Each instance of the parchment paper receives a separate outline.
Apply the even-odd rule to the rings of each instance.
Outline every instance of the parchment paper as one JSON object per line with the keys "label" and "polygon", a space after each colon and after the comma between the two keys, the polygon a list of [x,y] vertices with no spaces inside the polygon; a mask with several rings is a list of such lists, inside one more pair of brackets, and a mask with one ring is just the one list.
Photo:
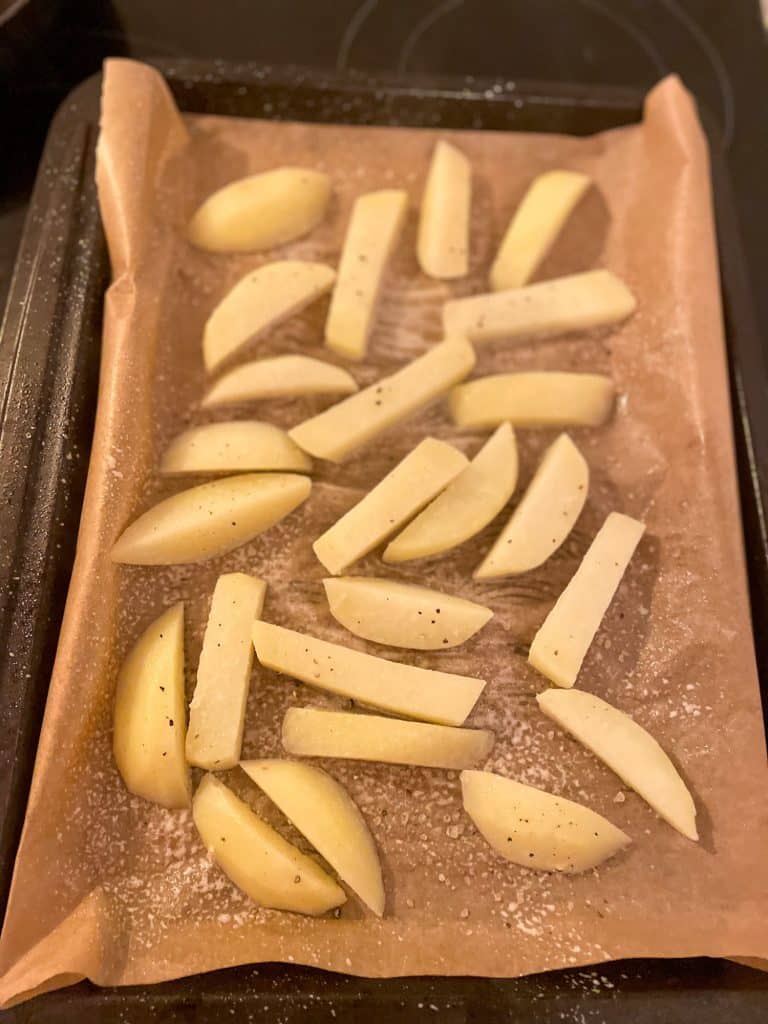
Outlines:
{"label": "parchment paper", "polygon": [[[768,777],[747,606],[706,148],[690,97],[674,78],[650,93],[643,124],[588,138],[290,124],[179,115],[158,73],[135,63],[114,60],[107,65],[98,169],[101,202],[115,276],[107,298],[98,418],[76,561],[0,950],[0,998],[6,1003],[86,976],[101,985],[151,982],[251,961],[283,960],[361,975],[445,974],[508,976],[623,957],[768,956]],[[368,645],[343,632],[327,612],[311,541],[426,434],[451,439],[471,456],[484,438],[453,430],[441,403],[390,432],[342,467],[317,462],[312,499],[281,524],[233,554],[205,564],[153,569],[112,566],[106,554],[120,530],[141,510],[182,483],[159,483],[153,470],[167,441],[187,424],[204,422],[201,328],[214,305],[247,269],[286,255],[336,262],[351,203],[362,190],[395,185],[409,189],[413,210],[388,283],[369,358],[353,373],[365,385],[438,341],[442,299],[484,289],[490,260],[510,213],[534,175],[553,166],[591,173],[601,190],[582,207],[539,277],[603,265],[625,278],[639,299],[638,313],[618,330],[510,348],[480,347],[477,373],[537,367],[609,372],[621,393],[614,421],[603,429],[573,432],[593,472],[588,506],[566,547],[544,567],[520,578],[476,586],[469,575],[508,512],[473,541],[438,559],[392,569],[369,556],[354,571],[417,581],[490,603],[497,616],[473,641],[453,651],[413,654]],[[363,810],[382,854],[387,892],[387,916],[377,921],[351,898],[338,917],[318,920],[256,908],[208,859],[186,811],[172,813],[127,795],[109,750],[115,673],[130,643],[161,609],[182,598],[188,613],[188,682],[192,684],[209,597],[217,573],[251,571],[269,582],[264,618],[377,653],[490,679],[470,724],[494,729],[498,738],[487,767],[589,804],[634,837],[632,848],[593,873],[573,878],[530,872],[497,858],[462,812],[456,772],[326,761]],[[582,670],[579,683],[631,713],[671,752],[696,796],[702,840],[696,845],[679,836],[605,768],[537,711],[533,696],[545,682],[525,663],[526,647],[608,511],[614,508],[644,519],[649,528]],[[326,169],[335,183],[329,217],[306,239],[264,255],[218,256],[195,251],[183,239],[185,221],[202,197],[232,179],[283,163]],[[438,283],[421,276],[414,257],[415,213],[432,146],[438,134],[456,140],[473,161],[472,275],[457,283]],[[340,703],[257,667],[248,709],[244,756],[279,756],[279,724],[287,706]],[[320,354],[325,301],[281,327],[252,351]],[[219,412],[219,419],[247,413],[287,426],[330,403],[303,399]],[[552,434],[520,430],[521,493]],[[227,780],[291,837],[296,837],[237,770]]]}

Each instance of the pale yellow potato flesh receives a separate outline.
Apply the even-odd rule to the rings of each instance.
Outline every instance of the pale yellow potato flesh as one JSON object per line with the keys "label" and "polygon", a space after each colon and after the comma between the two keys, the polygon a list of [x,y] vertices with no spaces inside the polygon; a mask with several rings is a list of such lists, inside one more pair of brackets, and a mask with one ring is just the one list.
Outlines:
{"label": "pale yellow potato flesh", "polygon": [[377,306],[386,266],[399,240],[405,219],[408,201],[407,193],[402,190],[386,189],[362,195],[355,201],[346,234],[325,328],[325,343],[328,348],[350,359],[360,360],[365,356],[370,335],[374,326]]}
{"label": "pale yellow potato flesh", "polygon": [[481,377],[453,389],[450,396],[450,410],[455,425],[472,428],[493,428],[506,420],[516,427],[539,427],[600,426],[608,420],[613,410],[615,392],[611,378],[596,374],[561,372],[522,372]]}
{"label": "pale yellow potato flesh", "polygon": [[428,767],[437,769],[460,770],[482,763],[489,755],[494,743],[494,735],[491,731],[407,721],[376,715],[329,711],[310,708],[289,708],[285,715],[282,728],[283,748],[292,755],[357,760]]}
{"label": "pale yellow potato flesh", "polygon": [[312,469],[312,461],[288,436],[286,432],[269,423],[257,421],[231,421],[214,423],[191,428],[172,440],[161,461],[159,471],[165,475],[220,473],[232,473],[248,471],[287,471],[306,472]]}
{"label": "pale yellow potato flesh", "polygon": [[490,271],[490,287],[495,291],[522,287],[530,280],[550,250],[574,209],[591,184],[591,179],[586,174],[565,170],[552,170],[539,175],[530,186],[510,222]]}
{"label": "pale yellow potato flesh", "polygon": [[585,656],[620,583],[629,562],[645,530],[644,524],[628,516],[614,512],[609,515],[593,540],[580,565],[537,632],[530,647],[528,662],[558,686],[568,688],[574,685]]}
{"label": "pale yellow potato flesh", "polygon": [[283,355],[249,362],[226,373],[209,388],[201,403],[203,407],[246,402],[253,400],[298,397],[307,395],[340,394],[351,394],[359,390],[356,381],[346,370],[315,358],[298,355]]}
{"label": "pale yellow potato flesh", "polygon": [[503,291],[487,293],[448,301],[443,305],[443,325],[445,336],[462,336],[475,343],[502,341],[515,344],[532,338],[542,338],[619,323],[631,315],[636,307],[636,300],[622,280],[608,270],[594,270]]}
{"label": "pale yellow potato flesh", "polygon": [[471,204],[471,166],[469,160],[458,148],[440,139],[435,145],[422,198],[417,240],[417,258],[422,271],[429,276],[440,279],[452,279],[465,276],[469,268],[469,239]]}
{"label": "pale yellow potato flesh", "polygon": [[216,771],[234,767],[240,760],[245,715],[254,652],[251,637],[252,622],[261,615],[267,586],[262,580],[241,573],[230,573],[219,576],[213,594],[197,671],[196,684],[190,707],[189,725],[186,738],[186,758],[190,764]]}
{"label": "pale yellow potato flesh", "polygon": [[341,878],[377,916],[382,916],[385,908],[385,894],[380,862],[372,835],[359,809],[345,789],[324,770],[298,761],[274,760],[241,761],[242,770],[258,785]]}
{"label": "pale yellow potato flesh", "polygon": [[485,685],[484,680],[416,667],[383,659],[278,626],[258,621],[253,624],[252,637],[258,660],[264,667],[300,680],[312,686],[396,715],[450,725],[461,725],[474,707]]}
{"label": "pale yellow potato flesh", "polygon": [[202,780],[195,794],[192,805],[193,819],[203,843],[219,867],[231,881],[257,904],[269,908],[317,916],[343,904],[347,897],[341,886],[310,857],[304,854],[259,817],[229,789],[213,775],[207,774]]}
{"label": "pale yellow potato flesh", "polygon": [[336,620],[353,634],[370,641],[391,646],[416,650],[435,650],[456,647],[475,635],[493,616],[492,610],[468,600],[423,587],[391,580],[365,577],[326,578],[323,582],[331,613]]}
{"label": "pale yellow potato flesh", "polygon": [[259,473],[227,477],[184,490],[156,504],[126,528],[112,548],[110,555],[113,562],[146,565],[162,565],[201,561],[230,551],[247,542],[285,517],[309,496],[312,481],[306,476],[283,473]]}
{"label": "pale yellow potato flesh", "polygon": [[580,451],[567,434],[562,434],[547,449],[522,499],[482,562],[473,574],[475,579],[487,579],[526,572],[541,565],[559,548],[570,533],[582,510],[587,497],[589,482],[589,467]]}
{"label": "pale yellow potato flesh", "polygon": [[526,868],[571,874],[579,873],[596,867],[626,847],[631,841],[627,835],[602,816],[580,804],[490,772],[466,770],[460,774],[464,808],[482,835],[495,851],[506,859]]}
{"label": "pale yellow potato flesh", "polygon": [[467,464],[467,459],[460,451],[447,443],[433,438],[427,438],[422,441],[362,499],[346,513],[312,544],[317,557],[329,572],[336,575],[371,551],[395,532],[439,493]]}
{"label": "pale yellow potato flesh", "polygon": [[202,344],[205,367],[211,372],[248,342],[254,340],[297,313],[329,291],[335,279],[335,270],[323,264],[296,260],[285,260],[266,264],[249,272],[239,280],[215,308],[205,325]]}
{"label": "pale yellow potato flesh", "polygon": [[191,794],[189,774],[184,753],[186,725],[184,662],[184,605],[180,602],[165,611],[148,627],[129,652],[122,666],[117,682],[113,724],[113,752],[118,769],[128,790],[145,799],[169,808],[189,807]]}
{"label": "pale yellow potato flesh", "polygon": [[397,563],[430,556],[452,549],[479,533],[501,510],[511,497],[517,483],[518,469],[518,456],[515,436],[510,424],[505,422],[501,424],[464,470],[388,545],[381,558],[388,563]]}
{"label": "pale yellow potato flesh", "polygon": [[383,378],[356,394],[350,396],[322,413],[303,422],[288,432],[291,438],[310,455],[339,463],[382,432],[433,401],[469,374],[475,363],[474,348],[464,339],[449,339],[438,344],[394,374]]}
{"label": "pale yellow potato flesh", "polygon": [[198,248],[217,253],[260,251],[290,242],[310,232],[324,217],[331,192],[331,183],[328,175],[311,169],[296,167],[282,167],[237,180],[216,191],[200,205],[191,219],[188,229],[188,240]]}
{"label": "pale yellow potato flesh", "polygon": [[696,810],[693,798],[669,757],[655,739],[628,715],[592,694],[579,690],[550,690],[536,696],[541,710],[591,751],[647,802],[657,814],[687,838],[697,841]]}

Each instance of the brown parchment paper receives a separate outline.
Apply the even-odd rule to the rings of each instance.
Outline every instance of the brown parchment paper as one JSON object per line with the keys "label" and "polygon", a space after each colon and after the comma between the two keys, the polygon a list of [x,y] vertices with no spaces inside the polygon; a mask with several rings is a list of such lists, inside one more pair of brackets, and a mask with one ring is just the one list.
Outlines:
{"label": "brown parchment paper", "polygon": [[[102,985],[150,982],[246,962],[277,959],[362,975],[446,974],[508,976],[623,957],[695,955],[768,958],[768,780],[745,585],[706,148],[690,97],[674,78],[650,93],[643,124],[584,139],[484,132],[451,133],[471,159],[474,175],[471,276],[457,283],[439,283],[421,276],[414,257],[415,212],[435,131],[310,125],[180,116],[158,74],[138,64],[115,60],[107,65],[98,166],[100,197],[115,275],[107,299],[98,418],[76,561],[0,950],[0,998],[5,1003],[86,977]],[[158,482],[154,469],[168,439],[191,422],[203,422],[201,332],[211,308],[247,269],[286,255],[336,262],[352,200],[365,189],[406,186],[414,209],[389,277],[369,357],[354,373],[364,385],[438,341],[442,300],[483,289],[494,246],[530,179],[550,167],[572,167],[592,174],[600,189],[582,206],[540,276],[605,265],[626,279],[638,298],[638,314],[617,330],[509,348],[479,348],[477,374],[526,367],[610,372],[621,394],[613,422],[603,429],[573,432],[591,464],[592,481],[587,508],[564,549],[542,568],[517,579],[474,585],[470,573],[506,515],[471,542],[440,558],[392,569],[371,555],[354,570],[422,582],[489,603],[497,615],[481,634],[459,650],[417,655],[365,645],[339,628],[327,612],[311,541],[427,433],[452,440],[471,456],[483,436],[454,431],[441,403],[388,433],[342,467],[317,462],[312,498],[284,522],[234,553],[206,564],[154,569],[112,566],[106,553],[124,525],[152,502],[183,485]],[[490,682],[470,721],[498,734],[487,767],[589,804],[632,835],[633,846],[597,871],[575,878],[528,872],[494,856],[461,810],[457,773],[341,762],[326,763],[359,803],[382,853],[387,893],[387,916],[377,921],[351,898],[338,917],[319,920],[259,909],[233,887],[208,859],[186,811],[168,812],[126,793],[109,751],[115,673],[129,645],[159,610],[180,599],[186,601],[190,687],[211,591],[217,573],[250,571],[269,581],[265,618],[397,659],[486,677]],[[579,683],[634,715],[671,752],[695,794],[702,837],[697,845],[680,837],[612,774],[538,712],[533,698],[544,682],[525,662],[526,646],[607,513],[614,508],[645,520],[649,528],[582,670]],[[184,223],[201,198],[232,179],[285,163],[317,167],[332,174],[335,192],[327,219],[307,238],[269,254],[222,256],[195,251],[183,240]],[[287,706],[335,702],[257,667],[248,708],[244,756],[279,756],[279,724]],[[258,353],[320,353],[325,303],[319,303],[256,345]],[[330,402],[304,399],[216,413],[219,419],[248,413],[288,427]],[[520,430],[521,492],[551,434]],[[295,836],[236,770],[227,780],[291,837]]]}

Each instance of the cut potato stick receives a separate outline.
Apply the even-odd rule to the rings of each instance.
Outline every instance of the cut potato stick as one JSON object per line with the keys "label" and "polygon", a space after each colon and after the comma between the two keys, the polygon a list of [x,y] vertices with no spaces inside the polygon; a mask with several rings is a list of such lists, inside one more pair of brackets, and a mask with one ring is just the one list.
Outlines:
{"label": "cut potato stick", "polygon": [[309,454],[338,463],[383,431],[434,400],[469,374],[475,363],[474,348],[463,339],[450,339],[439,344],[392,375],[347,398],[324,412],[303,422],[289,432],[293,440]]}
{"label": "cut potato stick", "polygon": [[234,421],[214,423],[189,429],[174,439],[166,451],[160,463],[160,473],[167,475],[279,470],[305,472],[312,469],[311,459],[279,428],[269,423],[255,421]]}
{"label": "cut potato stick", "polygon": [[467,464],[467,459],[460,451],[447,443],[430,437],[422,441],[360,501],[313,543],[313,551],[329,572],[336,575],[369,552],[394,533],[443,489]]}
{"label": "cut potato stick", "polygon": [[263,250],[295,240],[311,231],[323,218],[331,192],[330,179],[326,174],[305,168],[283,167],[237,180],[216,191],[204,201],[194,214],[188,228],[188,237],[191,243],[201,249],[219,253]]}
{"label": "cut potato stick", "polygon": [[169,808],[189,807],[191,795],[189,773],[184,754],[186,723],[184,665],[184,605],[180,602],[163,613],[147,628],[126,657],[118,678],[114,711],[113,752],[118,769],[128,790],[145,799]]}
{"label": "cut potato stick", "polygon": [[531,665],[560,687],[573,687],[588,649],[613,598],[628,564],[645,530],[644,524],[620,513],[610,513],[595,537],[576,572],[538,630],[531,645],[528,660]]}
{"label": "cut potato stick", "polygon": [[286,398],[310,395],[335,394],[351,394],[358,390],[355,380],[346,370],[314,358],[298,355],[284,355],[250,362],[229,371],[211,386],[201,402],[203,407],[244,402],[261,399]]}
{"label": "cut potato stick", "polygon": [[450,409],[455,425],[474,428],[493,428],[506,420],[516,427],[538,427],[599,426],[606,422],[613,410],[614,388],[611,379],[602,375],[562,372],[527,372],[495,375],[478,378],[453,389],[450,398]]}
{"label": "cut potato stick", "polygon": [[247,342],[255,339],[298,312],[330,290],[335,278],[335,270],[323,264],[294,260],[286,260],[267,264],[248,272],[227,294],[216,307],[206,323],[203,338],[203,355],[206,369],[210,372]]}
{"label": "cut potato stick", "polygon": [[602,816],[582,805],[490,772],[476,771],[462,771],[461,780],[464,808],[488,843],[504,858],[527,868],[572,874],[592,869],[625,848],[631,841],[627,835]]}
{"label": "cut potato stick", "polygon": [[263,581],[241,573],[231,573],[219,576],[214,590],[198,666],[196,684],[190,707],[190,717],[186,740],[186,758],[189,763],[210,770],[222,770],[234,767],[240,760],[245,715],[253,658],[251,631],[253,621],[261,615],[266,589]]}
{"label": "cut potato stick", "polygon": [[447,649],[462,644],[481,629],[494,615],[490,609],[470,601],[423,587],[389,580],[364,577],[327,578],[323,582],[331,613],[336,620],[355,635],[371,641],[397,647],[419,650]]}
{"label": "cut potato stick", "polygon": [[320,915],[344,903],[347,897],[343,889],[310,857],[302,853],[259,817],[215,776],[208,774],[203,779],[194,796],[192,810],[194,823],[206,848],[221,869],[239,889],[261,906],[312,915]]}
{"label": "cut potato stick", "polygon": [[487,579],[526,572],[544,563],[561,545],[570,533],[582,510],[587,496],[589,480],[589,469],[585,459],[567,434],[562,434],[547,449],[522,499],[481,564],[473,574],[475,579]]}
{"label": "cut potato stick", "polygon": [[435,145],[422,199],[417,242],[417,258],[422,271],[429,276],[440,279],[450,279],[466,276],[469,268],[469,236],[471,205],[471,166],[469,160],[459,149],[441,139]]}
{"label": "cut potato stick", "polygon": [[452,549],[478,533],[498,514],[510,498],[516,486],[518,471],[517,447],[514,433],[509,423],[502,423],[470,463],[388,546],[382,556],[385,562],[396,563],[429,556]]}
{"label": "cut potato stick", "polygon": [[544,338],[618,323],[630,316],[636,308],[636,300],[623,281],[607,270],[594,270],[504,291],[484,294],[449,301],[443,305],[443,323],[445,336],[462,336],[475,343],[496,341],[519,342],[532,338]]}
{"label": "cut potato stick", "polygon": [[310,685],[394,714],[449,725],[461,725],[469,714],[485,686],[485,680],[424,669],[376,657],[281,627],[258,621],[253,626],[252,636],[257,657],[263,666],[285,675],[289,675]]}
{"label": "cut potato stick", "polygon": [[322,769],[302,763],[280,760],[255,760],[240,763],[243,769],[346,883],[378,917],[384,915],[385,895],[380,863],[374,840],[360,811],[345,789]]}
{"label": "cut potato stick", "polygon": [[365,355],[370,334],[374,324],[377,304],[386,266],[399,239],[406,215],[408,198],[406,191],[389,189],[368,193],[357,198],[353,208],[345,239],[325,329],[325,345],[349,359],[362,359]]}
{"label": "cut potato stick", "polygon": [[187,489],[156,504],[125,529],[111,550],[111,560],[121,563],[148,565],[173,564],[200,561],[235,549],[270,527],[290,513],[310,495],[311,483],[309,477],[293,474],[265,473],[231,476]]}
{"label": "cut potato stick", "polygon": [[471,767],[486,760],[493,746],[495,736],[490,731],[404,721],[375,715],[328,711],[311,708],[289,708],[283,720],[282,741],[284,749],[293,755],[357,760],[458,770]]}
{"label": "cut potato stick", "polygon": [[591,179],[583,173],[564,170],[553,170],[539,175],[532,183],[517,209],[507,229],[490,272],[490,283],[494,291],[521,287],[530,280],[548,253],[577,204],[591,184]]}
{"label": "cut potato stick", "polygon": [[598,697],[580,690],[550,690],[536,696],[541,710],[591,751],[647,802],[657,814],[688,839],[697,840],[696,809],[691,795],[670,759],[655,739],[629,716]]}

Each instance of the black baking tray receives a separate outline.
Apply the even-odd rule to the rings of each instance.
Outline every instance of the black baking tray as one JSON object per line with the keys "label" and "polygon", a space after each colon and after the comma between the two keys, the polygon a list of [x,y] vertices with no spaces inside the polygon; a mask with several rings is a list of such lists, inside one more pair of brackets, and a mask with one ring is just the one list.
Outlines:
{"label": "black baking tray", "polygon": [[[72,563],[89,455],[97,393],[103,298],[110,274],[93,179],[101,75],[79,85],[62,106],[52,123],[36,184],[0,337],[0,480],[3,512],[0,521],[0,901],[6,901]],[[363,979],[277,964],[236,968],[152,986],[100,989],[86,982],[38,997],[2,1015],[9,1022],[136,1024],[143,1022],[295,1021],[380,1022],[438,1019],[447,1022],[596,1022],[757,1024],[768,1019],[768,975],[719,959],[636,960],[507,980],[452,978]],[[310,121],[587,134],[638,121],[642,112],[642,95],[630,90],[494,80],[390,78],[199,61],[156,61],[184,111]],[[713,128],[710,135],[737,454],[754,628],[762,679],[768,660],[768,550],[764,515],[768,502],[768,408],[761,399],[768,378],[718,137]]]}

